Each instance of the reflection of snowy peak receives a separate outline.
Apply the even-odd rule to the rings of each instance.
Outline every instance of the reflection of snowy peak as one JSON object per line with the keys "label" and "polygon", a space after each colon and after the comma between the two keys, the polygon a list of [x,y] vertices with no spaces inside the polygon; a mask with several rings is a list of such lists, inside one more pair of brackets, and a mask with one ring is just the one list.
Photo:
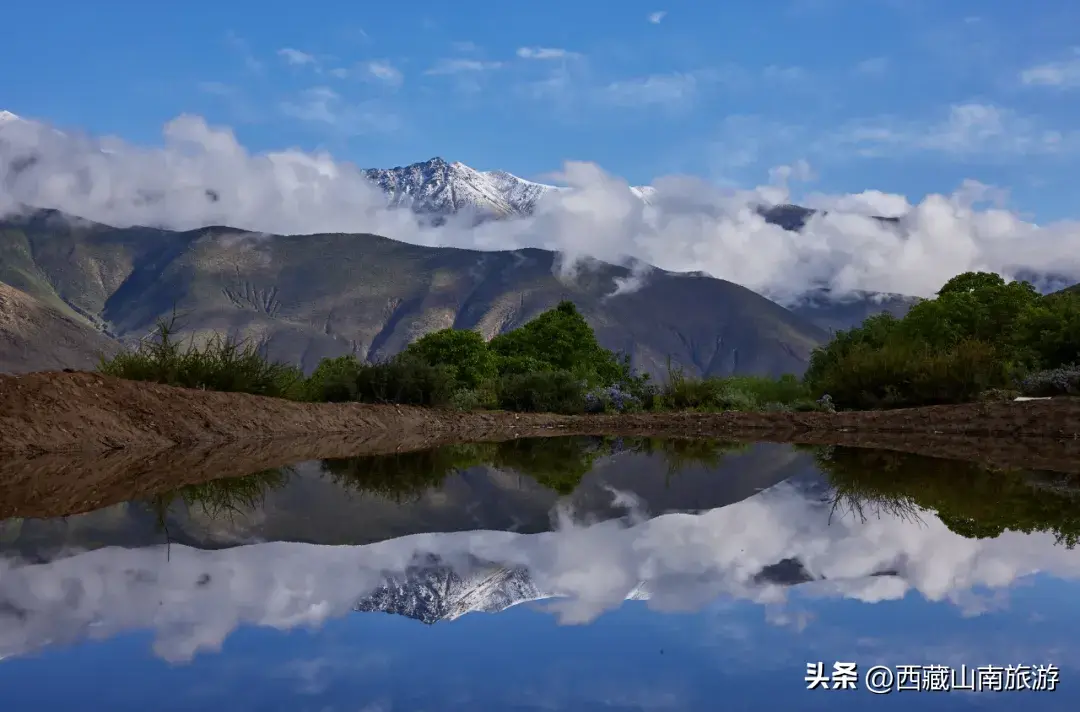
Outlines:
{"label": "reflection of snowy peak", "polygon": [[[527,569],[520,567],[511,568],[492,564],[475,566],[465,573],[432,559],[429,565],[411,567],[402,574],[389,575],[382,585],[355,603],[354,610],[361,612],[382,612],[406,616],[430,625],[440,621],[450,621],[472,612],[497,613],[518,604],[559,597],[559,593],[541,589],[535,582]],[[752,580],[759,585],[792,586],[818,579],[808,571],[798,559],[785,559],[762,569]],[[647,584],[641,583],[631,590],[625,600],[648,600],[650,596]],[[893,571],[871,575],[894,575]]]}
{"label": "reflection of snowy peak", "polygon": [[516,604],[551,597],[536,586],[526,570],[517,568],[492,567],[461,574],[449,567],[411,568],[403,574],[389,576],[383,584],[355,604],[354,609],[363,612],[381,611],[406,616],[430,624],[443,620],[452,620],[471,612],[498,612]]}
{"label": "reflection of snowy peak", "polygon": [[875,516],[843,516],[807,482],[778,484],[738,503],[696,514],[669,513],[631,525],[610,521],[534,534],[484,530],[412,535],[361,546],[325,546],[285,542],[267,542],[226,549],[200,550],[187,546],[127,548],[111,546],[35,564],[0,557],[0,656],[20,656],[46,646],[144,629],[155,631],[154,652],[170,661],[189,660],[202,650],[217,650],[237,626],[256,625],[285,629],[320,624],[353,610],[387,612],[431,622],[456,618],[472,611],[499,611],[523,602],[557,597],[560,603],[549,610],[565,622],[589,622],[627,598],[651,600],[657,610],[695,611],[720,598],[775,604],[783,599],[779,587],[806,585],[813,597],[841,597],[870,603],[901,599],[913,592],[927,600],[969,607],[982,591],[1001,592],[1017,581],[1036,574],[1069,582],[1080,581],[1080,560],[1049,533],[1006,532],[992,539],[967,539],[952,531],[931,511],[919,511],[917,519],[883,510]]}

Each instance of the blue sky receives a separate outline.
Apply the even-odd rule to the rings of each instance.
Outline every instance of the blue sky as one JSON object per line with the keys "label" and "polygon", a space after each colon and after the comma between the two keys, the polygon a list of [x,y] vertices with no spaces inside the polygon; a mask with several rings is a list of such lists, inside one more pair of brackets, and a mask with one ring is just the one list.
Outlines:
{"label": "blue sky", "polygon": [[[793,627],[758,604],[722,600],[693,612],[666,614],[650,611],[643,602],[630,602],[586,625],[563,626],[535,605],[523,605],[495,614],[476,613],[430,626],[397,615],[352,613],[318,628],[284,631],[253,627],[239,628],[218,651],[205,651],[188,662],[170,664],[152,655],[152,635],[139,631],[4,661],[0,667],[0,687],[17,709],[68,710],[90,701],[109,710],[193,710],[198,709],[347,711],[375,712],[422,709],[505,710],[509,709],[648,710],[761,709],[764,702],[791,709],[859,710],[882,705],[887,709],[980,710],[1014,709],[1018,703],[1028,710],[1068,709],[1077,699],[1075,642],[1068,632],[1076,629],[1075,585],[1047,578],[1011,591],[1012,605],[972,618],[953,606],[915,596],[874,604],[791,595],[804,623]],[[828,671],[836,660],[854,662],[862,672],[873,666],[931,665],[1053,665],[1061,671],[1056,691],[984,692],[967,695],[904,691],[874,697],[861,686],[857,691],[806,690],[806,663],[821,661]]]}
{"label": "blue sky", "polygon": [[291,147],[322,149],[364,166],[397,166],[438,155],[483,169],[500,168],[531,178],[559,169],[563,159],[591,160],[637,184],[674,172],[743,185],[764,184],[772,167],[807,160],[813,190],[850,193],[875,188],[917,199],[928,192],[951,192],[967,177],[1008,188],[1018,209],[1041,221],[1073,216],[1070,168],[1080,154],[1080,37],[1080,6],[1073,1],[883,0],[665,1],[506,3],[483,1],[385,3],[330,1],[317,3],[235,0],[229,3],[42,0],[5,9],[5,71],[0,72],[0,106],[21,115],[142,143],[160,142],[163,123],[184,112],[233,128],[242,144],[255,151]]}

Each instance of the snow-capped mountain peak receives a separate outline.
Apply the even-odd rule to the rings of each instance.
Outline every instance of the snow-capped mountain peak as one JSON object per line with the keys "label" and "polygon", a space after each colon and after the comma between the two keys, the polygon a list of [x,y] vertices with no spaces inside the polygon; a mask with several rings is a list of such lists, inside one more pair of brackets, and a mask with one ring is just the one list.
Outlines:
{"label": "snow-capped mountain peak", "polygon": [[504,171],[478,171],[460,162],[448,162],[439,156],[426,161],[388,169],[365,169],[364,174],[387,194],[389,204],[394,207],[409,207],[418,212],[445,215],[466,211],[489,217],[519,217],[532,213],[539,198],[557,187],[524,180]]}
{"label": "snow-capped mountain peak", "polygon": [[[504,170],[478,171],[460,162],[448,163],[439,156],[426,161],[389,169],[367,169],[364,174],[387,193],[389,204],[394,207],[410,207],[418,213],[448,215],[467,210],[483,217],[507,218],[528,216],[533,213],[539,200],[545,195],[568,188],[523,179]],[[633,194],[648,204],[656,190],[650,186],[637,186],[629,188]]]}
{"label": "snow-capped mountain peak", "polygon": [[[409,208],[418,213],[442,218],[460,213],[470,214],[477,220],[516,218],[533,214],[539,201],[546,195],[566,188],[523,179],[504,170],[479,171],[461,162],[448,162],[440,156],[428,160],[387,169],[371,168],[363,170],[364,175],[385,193],[389,207]],[[761,211],[766,220],[780,225],[789,230],[798,230],[815,211],[797,206],[762,206]],[[651,186],[631,186],[630,191],[647,204],[651,202],[656,190]],[[30,124],[36,123],[0,108],[0,125],[21,123]],[[101,153],[113,153],[102,147]]]}

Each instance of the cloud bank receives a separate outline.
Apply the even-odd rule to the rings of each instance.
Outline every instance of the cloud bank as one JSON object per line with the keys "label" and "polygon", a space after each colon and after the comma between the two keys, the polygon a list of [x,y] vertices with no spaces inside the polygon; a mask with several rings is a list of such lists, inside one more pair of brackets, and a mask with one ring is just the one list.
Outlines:
{"label": "cloud bank", "polygon": [[770,607],[772,617],[781,620],[788,589],[759,579],[759,572],[786,559],[799,560],[816,580],[799,586],[806,596],[854,599],[867,603],[901,599],[912,592],[932,601],[948,602],[970,616],[988,609],[982,593],[989,589],[1002,599],[1009,587],[1036,572],[1073,582],[1080,578],[1080,557],[1055,543],[1052,535],[1008,532],[994,539],[972,540],[956,535],[928,511],[918,521],[885,514],[865,519],[834,516],[830,504],[789,483],[782,483],[744,501],[700,514],[669,514],[631,524],[615,521],[575,527],[567,519],[557,531],[539,534],[485,531],[414,535],[359,547],[266,543],[208,551],[173,545],[168,559],[163,547],[136,549],[106,548],[31,566],[0,559],[0,657],[23,654],[48,645],[142,629],[155,632],[155,652],[168,660],[187,660],[200,651],[216,650],[242,624],[283,629],[322,625],[332,618],[349,614],[356,601],[421,558],[434,555],[451,567],[464,567],[478,560],[527,571],[536,589],[558,599],[545,605],[564,623],[585,623],[645,591],[651,608],[662,611],[694,611],[727,600],[751,601]]}
{"label": "cloud bank", "polygon": [[[929,195],[914,205],[906,197],[869,190],[855,195],[811,196],[812,205],[838,211],[814,218],[798,235],[766,223],[754,209],[755,204],[792,200],[786,181],[810,174],[805,164],[773,171],[771,184],[734,192],[695,178],[668,175],[652,182],[648,202],[641,201],[623,180],[588,162],[567,162],[559,178],[572,190],[548,192],[531,218],[474,225],[454,222],[438,228],[423,224],[408,212],[387,210],[385,198],[354,165],[335,160],[330,154],[290,150],[260,153],[248,152],[228,129],[209,126],[202,118],[184,115],[166,124],[161,147],[140,147],[117,140],[62,133],[40,124],[16,120],[0,121],[0,215],[24,204],[55,209],[116,226],[140,224],[185,229],[215,224],[269,233],[370,232],[417,244],[494,250],[539,247],[563,252],[572,259],[588,256],[616,263],[632,258],[672,271],[699,271],[738,283],[784,302],[823,286],[841,294],[857,290],[896,292],[929,297],[949,278],[965,270],[992,270],[1008,276],[1043,272],[1080,282],[1080,223],[1072,221],[1039,226],[993,204],[994,190],[969,181],[950,195]],[[868,218],[872,214],[902,217],[896,226]]]}

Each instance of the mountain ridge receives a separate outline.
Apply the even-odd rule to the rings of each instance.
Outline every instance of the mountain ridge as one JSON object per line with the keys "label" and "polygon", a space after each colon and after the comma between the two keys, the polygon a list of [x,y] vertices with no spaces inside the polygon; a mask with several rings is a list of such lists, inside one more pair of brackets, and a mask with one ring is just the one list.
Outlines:
{"label": "mountain ridge", "polygon": [[[666,373],[667,358],[693,375],[801,373],[813,348],[827,340],[831,331],[849,326],[882,309],[904,311],[908,298],[894,300],[884,307],[871,299],[834,303],[825,297],[815,304],[789,310],[735,284],[702,275],[674,273],[652,268],[642,288],[623,295],[620,285],[635,281],[630,269],[597,261],[571,282],[557,274],[556,253],[529,249],[489,252],[408,246],[371,234],[262,235],[225,226],[211,226],[182,232],[146,227],[113,228],[46,209],[0,220],[0,280],[80,324],[129,343],[143,336],[177,306],[188,320],[184,333],[201,339],[213,332],[266,341],[271,356],[310,368],[322,357],[352,353],[371,360],[393,355],[423,333],[448,326],[479,329],[487,338],[519,325],[567,297],[579,303],[605,347],[632,354],[636,366],[657,376]],[[366,169],[363,174],[387,196],[387,205],[443,220],[452,215],[472,215],[476,221],[530,216],[543,196],[569,189],[525,180],[505,171],[477,171],[462,163],[437,158],[389,169]],[[793,204],[758,207],[765,220],[798,231],[816,212]],[[321,291],[308,283],[329,272],[337,277]],[[629,188],[647,204],[653,194],[652,187]],[[208,187],[205,200],[216,203],[219,194]],[[327,260],[311,251],[326,250],[337,259]],[[3,122],[26,121],[8,112]]]}
{"label": "mountain ridge", "polygon": [[180,232],[154,228],[117,228],[67,217],[55,211],[41,211],[0,222],[0,280],[84,323],[128,342],[143,337],[175,309],[181,316],[180,333],[198,339],[221,332],[265,342],[270,357],[312,369],[322,358],[351,353],[374,361],[395,354],[425,332],[449,327],[477,329],[488,338],[523,324],[564,299],[575,301],[606,347],[630,354],[639,368],[658,376],[666,372],[668,358],[691,374],[780,373],[802,371],[812,349],[829,337],[825,330],[764,297],[734,283],[699,275],[652,271],[639,289],[617,294],[620,283],[632,279],[632,269],[594,260],[572,277],[561,276],[557,253],[533,248],[492,252],[413,245],[370,234],[267,235],[216,227]]}

